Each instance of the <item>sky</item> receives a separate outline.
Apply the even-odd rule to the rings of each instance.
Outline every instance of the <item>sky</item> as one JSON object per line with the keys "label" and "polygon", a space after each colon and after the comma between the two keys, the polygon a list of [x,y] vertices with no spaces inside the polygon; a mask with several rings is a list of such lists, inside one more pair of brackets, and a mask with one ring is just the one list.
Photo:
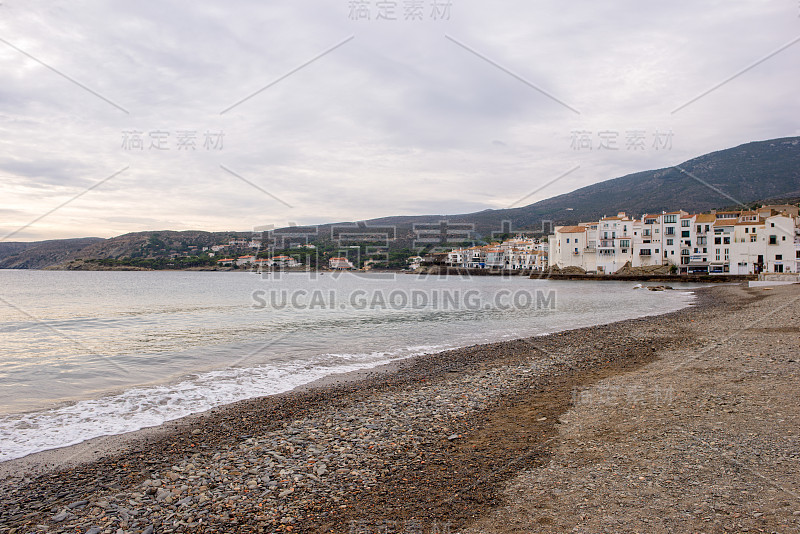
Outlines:
{"label": "sky", "polygon": [[454,214],[524,205],[633,172],[676,165],[693,157],[756,140],[800,135],[800,4],[795,0],[616,2],[405,0],[140,1],[133,2],[1,0],[0,13],[0,241],[26,241],[88,236],[106,237],[147,230],[245,231],[266,226],[307,225],[393,215]]}

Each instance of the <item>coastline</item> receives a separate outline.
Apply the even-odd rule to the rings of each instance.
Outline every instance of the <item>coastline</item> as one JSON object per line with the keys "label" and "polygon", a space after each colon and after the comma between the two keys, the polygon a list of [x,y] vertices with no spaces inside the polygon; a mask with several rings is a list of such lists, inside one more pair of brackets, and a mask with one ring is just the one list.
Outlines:
{"label": "coastline", "polygon": [[[535,338],[468,347],[411,359],[349,375],[335,375],[284,394],[240,402],[135,433],[96,440],[0,464],[4,497],[0,498],[0,525],[19,527],[46,525],[53,531],[95,526],[139,533],[154,524],[160,531],[271,531],[346,532],[356,521],[375,526],[380,522],[421,522],[426,533],[434,522],[451,524],[454,531],[487,516],[504,502],[503,486],[525,471],[545,465],[558,441],[561,418],[573,405],[575,392],[605,379],[636,371],[657,360],[664,351],[687,352],[704,342],[686,329],[695,321],[724,321],[741,299],[757,302],[778,293],[723,286],[696,290],[697,302],[677,312],[568,331]],[[38,470],[27,482],[15,477],[21,469]],[[53,462],[64,468],[53,472]]]}
{"label": "coastline", "polygon": [[[23,479],[48,474],[62,469],[73,468],[111,456],[123,454],[133,449],[144,446],[150,441],[163,438],[173,432],[190,429],[203,424],[207,415],[262,398],[272,398],[339,386],[346,384],[356,384],[374,377],[397,372],[406,362],[401,361],[381,364],[376,367],[333,374],[322,377],[284,392],[272,395],[239,401],[202,412],[192,414],[154,426],[123,433],[97,437],[75,444],[37,452],[21,457],[0,462],[0,488],[9,483],[17,483]],[[416,356],[408,359],[413,360]]]}

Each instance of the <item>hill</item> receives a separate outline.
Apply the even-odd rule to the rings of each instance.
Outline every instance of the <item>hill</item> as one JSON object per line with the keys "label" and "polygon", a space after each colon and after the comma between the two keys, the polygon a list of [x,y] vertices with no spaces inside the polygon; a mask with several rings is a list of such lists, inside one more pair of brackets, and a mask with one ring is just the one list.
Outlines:
{"label": "hill", "polygon": [[682,209],[691,212],[702,212],[732,204],[757,202],[800,197],[800,136],[749,143],[701,156],[672,167],[635,173],[588,186],[526,206],[512,209],[489,210],[473,213],[447,216],[441,215],[378,218],[366,221],[368,225],[396,225],[400,229],[410,229],[413,224],[433,223],[445,219],[452,223],[473,223],[478,234],[485,236],[501,230],[503,221],[510,221],[513,229],[541,230],[543,221],[552,221],[554,225],[569,224],[594,220],[623,211],[636,216],[646,213]]}
{"label": "hill", "polygon": [[[459,230],[474,228],[471,238],[490,237],[494,234],[522,230],[539,232],[552,226],[593,220],[622,211],[637,217],[643,213],[679,209],[697,213],[735,204],[800,198],[800,136],[749,143],[704,155],[669,168],[639,172],[595,184],[523,207],[453,215],[391,216],[353,223],[349,222],[323,225],[309,229],[313,241],[326,241],[346,226],[356,237],[364,227],[378,227],[393,239],[392,247],[410,248],[417,236],[414,226],[427,225],[428,237],[447,234],[439,232],[439,221],[447,220],[450,225],[463,225]],[[161,258],[190,254],[193,248],[223,243],[234,237],[249,238],[252,232],[159,231],[131,233],[109,239],[91,238],[45,241],[33,243],[0,243],[0,268],[41,268],[61,266],[78,259]],[[291,227],[278,230],[276,234],[296,235],[302,229]],[[467,240],[462,233],[442,239],[450,242]]]}
{"label": "hill", "polygon": [[190,247],[200,248],[226,242],[233,237],[249,237],[252,233],[185,231],[156,231],[131,233],[107,239],[97,238],[86,238],[44,241],[29,243],[0,243],[0,268],[37,269],[67,264],[71,261],[81,259],[158,258],[188,252]]}
{"label": "hill", "polygon": [[61,263],[71,258],[77,252],[95,243],[107,241],[101,238],[89,237],[71,239],[51,240],[36,242],[16,242],[0,243],[0,268],[35,269],[39,269]]}

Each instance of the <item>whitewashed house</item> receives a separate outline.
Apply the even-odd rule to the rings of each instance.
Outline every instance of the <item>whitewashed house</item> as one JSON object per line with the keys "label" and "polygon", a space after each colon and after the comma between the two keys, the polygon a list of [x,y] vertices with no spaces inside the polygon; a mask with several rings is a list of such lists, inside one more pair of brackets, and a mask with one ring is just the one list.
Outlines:
{"label": "whitewashed house", "polygon": [[757,274],[764,271],[765,259],[765,223],[763,219],[755,221],[739,221],[734,226],[733,237],[730,256],[730,262],[729,273],[734,274]]}
{"label": "whitewashed house", "polygon": [[281,268],[292,268],[297,267],[301,265],[296,259],[290,256],[284,255],[278,255],[270,258],[270,266]]}
{"label": "whitewashed house", "polygon": [[555,232],[549,239],[550,247],[550,251],[549,255],[550,265],[557,266],[562,269],[571,266],[580,267],[586,270],[585,251],[587,244],[587,226],[560,226],[555,228]]}
{"label": "whitewashed house", "polygon": [[797,272],[795,237],[796,219],[785,213],[770,216],[765,219],[764,236],[766,240],[765,271],[773,273]]}
{"label": "whitewashed house", "polygon": [[598,222],[596,237],[596,269],[598,273],[612,274],[621,268],[633,258],[633,221],[624,213],[620,212],[616,217],[605,217]]}
{"label": "whitewashed house", "polygon": [[350,262],[347,258],[343,257],[334,257],[329,259],[329,268],[336,270],[346,270],[355,268],[352,262]]}

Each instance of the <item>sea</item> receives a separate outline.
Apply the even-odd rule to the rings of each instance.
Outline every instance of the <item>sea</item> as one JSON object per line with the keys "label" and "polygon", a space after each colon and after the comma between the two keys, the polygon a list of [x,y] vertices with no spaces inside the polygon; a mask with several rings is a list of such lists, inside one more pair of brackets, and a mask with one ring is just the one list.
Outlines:
{"label": "sea", "polygon": [[0,462],[94,438],[134,431],[241,400],[284,392],[330,375],[369,368],[419,355],[460,347],[538,335],[679,310],[694,302],[693,286],[676,287],[676,291],[633,290],[634,282],[583,282],[536,280],[518,276],[439,277],[392,273],[125,272],[91,272],[0,270]]}

